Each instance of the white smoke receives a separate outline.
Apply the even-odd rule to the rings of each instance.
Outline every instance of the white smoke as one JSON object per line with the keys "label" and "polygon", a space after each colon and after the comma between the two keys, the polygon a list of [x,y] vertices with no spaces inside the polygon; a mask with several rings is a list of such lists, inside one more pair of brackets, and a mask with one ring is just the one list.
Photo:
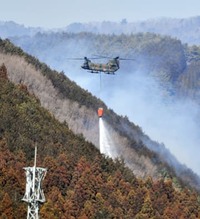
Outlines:
{"label": "white smoke", "polygon": [[151,139],[164,144],[176,157],[181,163],[186,165],[195,172],[200,175],[200,169],[199,148],[200,142],[198,118],[199,112],[199,106],[195,103],[188,99],[178,99],[167,94],[167,90],[160,85],[154,77],[142,72],[127,73],[120,70],[114,75],[100,74],[92,74],[75,67],[73,70],[69,70],[70,74],[66,76],[73,80],[79,85],[104,101],[108,107],[113,109],[118,115],[128,116],[129,120],[141,127],[145,134],[147,134]]}
{"label": "white smoke", "polygon": [[199,106],[190,100],[186,99],[179,99],[168,96],[157,82],[151,77],[140,72],[130,74],[124,77],[125,73],[119,72],[119,78],[112,80],[117,80],[117,86],[113,86],[112,88],[108,88],[107,92],[104,94],[103,98],[107,104],[119,114],[128,116],[131,121],[140,126],[145,133],[153,140],[157,141],[160,143],[164,143],[167,148],[175,155],[180,162],[193,169],[196,173],[200,174],[200,165],[199,152],[200,142],[198,117],[199,113]]}

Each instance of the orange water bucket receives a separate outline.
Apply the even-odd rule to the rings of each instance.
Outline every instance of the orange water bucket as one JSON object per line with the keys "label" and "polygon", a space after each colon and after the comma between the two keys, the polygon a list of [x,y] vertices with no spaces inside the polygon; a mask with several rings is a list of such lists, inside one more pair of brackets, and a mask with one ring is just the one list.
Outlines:
{"label": "orange water bucket", "polygon": [[101,117],[103,116],[103,108],[99,108],[98,111],[98,116]]}

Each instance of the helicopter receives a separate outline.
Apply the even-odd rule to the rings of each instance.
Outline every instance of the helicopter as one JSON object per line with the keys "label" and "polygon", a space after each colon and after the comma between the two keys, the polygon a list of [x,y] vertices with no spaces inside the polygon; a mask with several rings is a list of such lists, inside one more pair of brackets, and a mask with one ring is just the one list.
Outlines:
{"label": "helicopter", "polygon": [[91,61],[91,60],[86,57],[84,57],[84,61],[85,60],[82,66],[80,67],[87,70],[88,70],[92,73],[98,73],[102,72],[108,74],[113,74],[120,68],[119,63],[119,57],[116,57],[110,60],[105,64],[95,63]]}
{"label": "helicopter", "polygon": [[[92,62],[91,59],[97,59],[108,58],[106,57],[102,56],[98,58],[92,58],[90,59],[86,57],[84,57],[84,62],[82,66],[81,64],[81,68],[85,70],[89,70],[90,73],[96,73],[98,74],[102,72],[106,74],[109,74],[114,75],[116,71],[120,68],[120,65],[119,60],[132,60],[134,59],[121,58],[118,56],[109,60],[107,63],[100,63]],[[74,58],[72,59],[80,60],[80,58]]]}

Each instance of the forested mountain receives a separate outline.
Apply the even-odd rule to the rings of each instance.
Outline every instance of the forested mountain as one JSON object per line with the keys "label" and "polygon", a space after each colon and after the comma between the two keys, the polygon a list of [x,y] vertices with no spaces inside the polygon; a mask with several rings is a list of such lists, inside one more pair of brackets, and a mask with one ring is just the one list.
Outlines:
{"label": "forested mountain", "polygon": [[[198,132],[199,128],[199,74],[200,76],[198,65],[200,55],[198,46],[188,46],[184,44],[179,40],[166,36],[150,33],[142,33],[127,35],[100,35],[82,32],[77,34],[71,33],[60,33],[38,34],[33,37],[11,39],[14,43],[47,64],[52,68],[62,72],[79,85],[104,101],[109,107],[113,109],[119,114],[126,116],[132,121],[139,126],[153,139],[159,142],[163,142],[177,158],[181,157],[181,162],[192,167],[195,171],[199,172],[198,143],[200,140]],[[90,74],[80,69],[83,61],[73,61],[67,58],[95,57],[94,55],[113,57],[119,56],[123,58],[131,58],[135,60],[131,61],[120,61],[120,69],[115,76],[103,75],[99,82],[99,75]],[[98,61],[105,63],[107,59]],[[101,92],[99,87],[101,83]]]}
{"label": "forested mountain", "polygon": [[8,75],[11,80],[17,84],[21,83],[26,85],[29,91],[39,98],[42,105],[53,113],[61,122],[65,122],[74,133],[81,134],[89,141],[93,143],[97,148],[99,147],[98,138],[98,119],[96,112],[99,106],[103,107],[105,112],[104,118],[107,123],[110,136],[113,136],[115,150],[117,150],[118,156],[123,158],[125,162],[133,171],[138,177],[146,177],[151,176],[155,179],[162,177],[168,177],[173,178],[176,174],[181,178],[184,183],[188,183],[198,189],[199,187],[199,178],[196,176],[188,169],[177,161],[164,146],[150,140],[149,137],[144,134],[140,128],[132,123],[130,123],[126,117],[119,117],[112,111],[107,108],[105,104],[93,96],[88,92],[83,90],[65,76],[63,72],[59,73],[50,69],[47,65],[41,63],[35,58],[28,55],[18,48],[13,45],[7,40],[1,41],[0,54],[0,61],[6,65],[8,70]]}
{"label": "forested mountain", "polygon": [[183,43],[187,43],[191,45],[200,45],[200,31],[199,27],[200,23],[200,18],[199,16],[193,17],[185,19],[163,18],[151,19],[142,21],[132,22],[128,22],[125,18],[119,23],[106,21],[102,22],[86,23],[73,23],[66,27],[63,31],[76,33],[85,32],[90,32],[100,34],[133,34],[141,32],[145,32],[154,33],[171,36],[175,38],[180,39]]}
{"label": "forested mountain", "polygon": [[[184,165],[180,164],[172,154],[163,145],[151,140],[140,127],[129,121],[128,117],[132,114],[136,115],[138,109],[142,117],[147,112],[150,127],[158,126],[158,137],[168,136],[167,140],[172,138],[170,150],[179,146],[177,155],[186,153],[198,172],[198,132],[200,124],[197,119],[199,115],[199,83],[200,78],[199,66],[200,48],[196,46],[187,46],[179,40],[166,36],[150,33],[112,35],[85,33],[67,33],[63,32],[51,33],[46,32],[24,37],[10,37],[11,41],[33,56],[27,54],[7,40],[0,40],[0,62],[3,72],[7,72],[8,78],[18,86],[17,91],[12,83],[5,83],[6,89],[0,97],[5,98],[11,86],[13,90],[7,100],[0,103],[8,102],[1,109],[12,108],[2,118],[1,138],[2,154],[10,157],[2,162],[2,170],[13,158],[13,163],[19,162],[20,167],[26,166],[26,158],[32,158],[31,152],[35,142],[39,143],[42,154],[40,163],[48,168],[49,166],[58,170],[48,182],[55,182],[53,191],[46,185],[47,194],[50,198],[42,211],[43,216],[48,218],[47,213],[50,208],[54,209],[50,218],[60,218],[59,212],[67,218],[69,213],[75,218],[113,218],[117,214],[125,215],[129,218],[147,218],[151,217],[160,218],[174,218],[178,215],[184,218],[198,218],[199,203],[197,195],[182,189],[189,185],[199,191],[199,177]],[[99,197],[96,190],[92,187],[94,194],[90,191],[81,193],[79,184],[89,183],[83,179],[94,172],[93,164],[98,166],[95,160],[103,159],[107,164],[99,169],[114,165],[110,159],[102,158],[93,145],[99,148],[98,135],[98,118],[96,114],[98,107],[103,107],[105,112],[104,119],[110,135],[114,141],[114,148],[132,172],[125,168],[120,160],[116,163],[122,167],[115,166],[116,172],[106,172],[107,179],[101,169],[100,180],[94,187],[102,189],[102,185],[111,182],[109,177],[110,173],[116,174],[113,178],[115,182],[119,178],[118,171],[123,175],[125,171],[127,189],[132,187],[130,179],[136,180],[139,188],[147,189],[146,197],[143,192],[133,197],[144,197],[133,202],[126,198],[129,190],[125,192],[117,190],[121,196],[113,195],[118,202],[112,202],[113,197],[108,201],[107,192],[101,190]],[[80,63],[69,61],[68,58],[91,57],[95,55],[114,57],[119,55],[123,58],[131,58],[135,61],[127,62],[120,62],[120,73],[112,77],[102,75],[100,81],[103,90],[99,91],[99,79],[93,75],[79,70]],[[4,173],[5,179],[4,184],[10,179],[14,180],[22,187],[12,196],[9,181],[7,192],[1,194],[2,200],[9,200],[8,204],[3,208],[5,214],[10,211],[9,207],[13,205],[21,194],[24,181],[13,176],[13,169]],[[44,122],[42,117],[35,110],[32,106],[34,101],[38,108],[40,104],[49,111],[43,119],[49,121],[52,114],[55,125]],[[166,199],[157,191],[157,187],[164,188],[167,184],[175,197],[174,201]],[[33,103],[18,106],[12,97],[24,101],[22,94],[18,95],[18,91],[33,97]],[[163,135],[157,119],[150,120],[151,114],[157,114],[161,122],[169,124]],[[177,136],[176,118],[188,112],[181,123],[181,135]],[[137,210],[125,210],[124,201],[133,204],[138,201]],[[163,102],[169,112],[173,112],[171,117],[161,115]],[[111,110],[98,97],[103,99],[110,107],[129,116],[119,116]],[[65,179],[58,179],[58,175],[65,177],[66,168],[70,169],[69,177]],[[18,126],[13,126],[12,120],[16,124],[25,124],[18,133]],[[180,209],[181,202],[188,203],[188,208]],[[66,132],[74,136],[70,142],[65,135]],[[78,155],[71,168],[71,154],[73,159],[74,154]],[[115,103],[123,108],[123,112],[116,108]],[[101,206],[108,206],[105,210],[100,212]],[[80,145],[84,147],[79,158]],[[91,201],[86,202],[87,197],[91,197]],[[141,104],[140,99],[144,99],[145,103]],[[46,153],[50,162],[45,161],[46,157]],[[127,25],[124,19],[121,25]],[[23,216],[26,209],[22,207]],[[14,147],[19,144],[20,150]],[[143,178],[145,180],[139,180],[135,177]],[[131,114],[126,110],[130,107]],[[21,156],[24,163],[20,164]],[[81,89],[77,84],[81,86],[87,90]],[[195,120],[195,125],[189,119]],[[172,137],[167,135],[172,131]],[[171,193],[166,191],[162,195]],[[3,115],[5,110],[0,110]],[[145,186],[150,183],[151,187]],[[39,59],[47,64],[41,63]],[[67,161],[62,163],[61,159]],[[175,121],[171,125],[170,121]],[[77,174],[81,178],[76,178]],[[69,190],[64,186],[69,186]],[[62,124],[58,123],[57,118]]]}
{"label": "forested mountain", "polygon": [[[199,218],[200,207],[198,194],[181,184],[180,178],[176,178],[176,185],[174,172],[167,172],[174,175],[173,181],[170,176],[154,180],[150,177],[143,180],[136,177],[131,170],[125,167],[122,161],[118,160],[113,161],[101,155],[97,149],[80,135],[75,135],[68,127],[66,123],[61,123],[56,120],[52,113],[41,107],[44,102],[36,90],[48,99],[53,93],[51,89],[57,89],[56,98],[62,97],[63,102],[67,96],[72,105],[76,91],[82,91],[80,94],[82,102],[77,102],[78,107],[86,106],[91,109],[99,101],[67,79],[64,75],[51,70],[46,65],[41,63],[36,59],[26,54],[20,49],[15,47],[8,41],[1,41],[0,47],[1,59],[4,63],[0,68],[0,164],[0,218],[26,218],[26,204],[20,201],[23,196],[25,187],[25,176],[23,167],[33,165],[34,147],[37,143],[38,151],[38,166],[45,167],[49,170],[43,183],[43,187],[47,201],[41,208],[40,213],[41,218],[69,219],[76,218],[82,219],[101,218],[154,218],[158,219],[179,218]],[[167,165],[159,161],[158,157],[143,146],[135,142],[135,150],[139,149],[140,155],[146,158],[151,157],[158,166],[160,164],[167,169]],[[107,112],[113,122],[118,122],[123,119],[108,111]],[[69,89],[65,94],[60,92],[62,88]],[[48,88],[49,96],[45,92],[45,88]],[[14,81],[16,85],[9,81],[9,78]],[[78,112],[77,108],[73,109]]]}
{"label": "forested mountain", "polygon": [[37,33],[40,32],[44,31],[44,29],[40,28],[26,27],[23,25],[18,24],[12,21],[4,21],[6,22],[0,21],[0,24],[1,38],[7,38],[15,36],[32,36]]}
{"label": "forested mountain", "polygon": [[45,30],[44,28],[38,27],[39,28],[25,27],[24,25],[20,25],[12,21],[6,22],[0,21],[1,38],[9,38],[15,36],[32,36],[38,32],[67,32],[72,33],[89,32],[97,34],[107,34],[111,35],[114,34],[118,35],[123,34],[127,34],[146,33],[146,32],[159,34],[171,36],[178,39],[182,41],[182,43],[186,43],[192,45],[200,45],[200,31],[199,27],[200,23],[200,18],[198,15],[197,17],[185,18],[181,19],[167,18],[160,18],[134,22],[130,22],[125,19],[122,19],[121,22],[115,22],[105,21],[101,22],[79,23],[73,23],[65,27],[61,28]]}

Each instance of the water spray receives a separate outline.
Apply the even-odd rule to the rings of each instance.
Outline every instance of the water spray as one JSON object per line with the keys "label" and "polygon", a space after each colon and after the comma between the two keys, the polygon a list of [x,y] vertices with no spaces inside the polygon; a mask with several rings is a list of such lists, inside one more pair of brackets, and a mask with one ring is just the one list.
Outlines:
{"label": "water spray", "polygon": [[99,143],[100,153],[105,155],[111,158],[115,158],[117,157],[115,151],[115,145],[111,137],[103,119],[103,112],[104,114],[103,108],[99,108],[98,110],[99,124]]}

